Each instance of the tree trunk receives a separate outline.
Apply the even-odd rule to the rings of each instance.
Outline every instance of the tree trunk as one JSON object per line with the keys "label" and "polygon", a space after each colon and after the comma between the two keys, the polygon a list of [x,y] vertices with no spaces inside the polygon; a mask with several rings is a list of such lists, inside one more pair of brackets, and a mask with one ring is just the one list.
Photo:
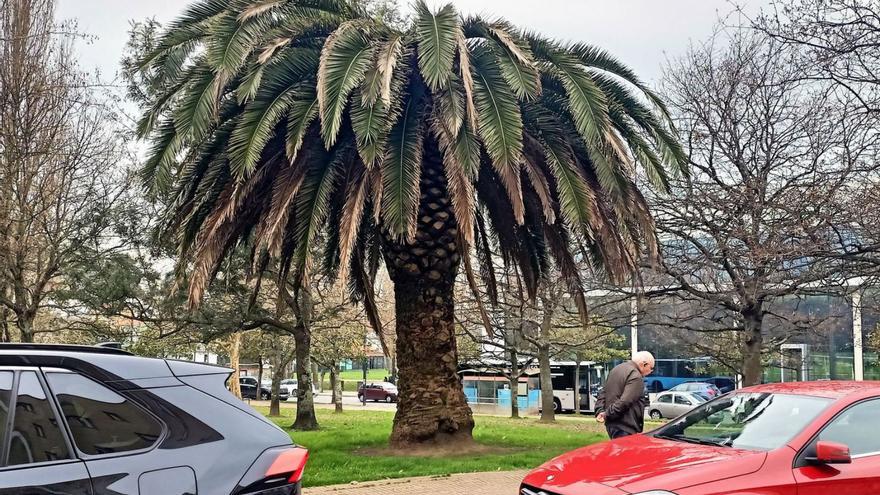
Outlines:
{"label": "tree trunk", "polygon": [[[322,369],[320,372],[320,377],[318,383],[319,392],[323,393],[324,391],[324,382],[326,375],[327,371]],[[332,385],[331,383],[331,387],[332,389]]]}
{"label": "tree trunk", "polygon": [[538,346],[538,356],[540,371],[540,381],[542,408],[540,422],[555,422],[554,401],[550,357],[550,348],[549,344]]}
{"label": "tree trunk", "polygon": [[240,332],[233,333],[229,351],[230,359],[230,366],[234,371],[230,380],[230,390],[234,395],[240,399],[242,398],[239,380],[240,372],[240,349],[242,337]]}
{"label": "tree trunk", "polygon": [[338,365],[331,367],[330,376],[332,391],[332,400],[334,407],[336,413],[343,413],[343,404],[342,400],[343,396],[341,382],[339,378],[339,370]]}
{"label": "tree trunk", "polygon": [[518,399],[519,367],[517,351],[512,347],[509,352],[510,362],[510,372],[508,376],[510,391],[511,389],[511,418],[519,418]]}
{"label": "tree trunk", "polygon": [[763,375],[762,355],[763,347],[762,320],[762,313],[760,309],[743,311],[745,334],[746,338],[743,345],[743,386],[746,387],[761,384]]}
{"label": "tree trunk", "polygon": [[580,399],[580,375],[581,371],[580,362],[580,357],[576,356],[575,370],[574,383],[574,402],[575,414],[579,416],[581,412]]}
{"label": "tree trunk", "polygon": [[391,383],[396,384],[398,380],[397,373],[397,366],[395,357],[389,357],[389,370],[391,378]]}
{"label": "tree trunk", "polygon": [[291,428],[303,431],[317,430],[319,426],[316,417],[312,390],[310,344],[310,335],[303,325],[297,325],[294,332],[296,359],[296,373],[298,382],[297,395],[296,420]]}
{"label": "tree trunk", "polygon": [[454,328],[454,284],[460,259],[456,240],[458,233],[450,202],[440,154],[435,143],[427,139],[421,177],[417,227],[414,240],[411,244],[391,237],[386,230],[383,241],[385,260],[395,289],[396,351],[400,394],[391,437],[391,445],[398,448],[423,444],[444,444],[472,441],[473,417],[466,400],[458,372],[458,356]]}
{"label": "tree trunk", "polygon": [[322,389],[323,387],[321,383],[322,379],[319,369],[318,365],[314,362],[311,363],[312,377],[312,384],[318,383],[318,389]]}
{"label": "tree trunk", "polygon": [[257,387],[257,398],[262,400],[262,394],[263,372],[263,359],[262,355],[258,355],[257,364],[258,364],[257,377],[258,386]]}
{"label": "tree trunk", "polygon": [[276,350],[272,377],[271,392],[272,396],[271,398],[269,416],[280,416],[280,401],[279,397],[280,393],[280,386],[284,373],[284,364],[283,350],[280,349]]}
{"label": "tree trunk", "polygon": [[9,321],[8,317],[9,313],[7,308],[3,307],[0,307],[0,342],[6,343],[11,342],[11,336],[9,330]]}
{"label": "tree trunk", "polygon": [[27,312],[16,314],[16,325],[19,330],[21,343],[34,343],[34,335],[33,323],[34,315]]}

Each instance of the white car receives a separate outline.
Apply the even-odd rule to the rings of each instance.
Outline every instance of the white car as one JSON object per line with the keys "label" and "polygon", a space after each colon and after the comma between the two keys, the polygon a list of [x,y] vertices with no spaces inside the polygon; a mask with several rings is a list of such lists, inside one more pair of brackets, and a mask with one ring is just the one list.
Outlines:
{"label": "white car", "polygon": [[659,394],[650,404],[647,409],[648,415],[653,420],[668,419],[675,418],[688,412],[695,407],[707,401],[706,398],[695,393],[689,392],[678,392],[668,391]]}
{"label": "white car", "polygon": [[[296,398],[298,386],[298,379],[283,379],[280,384],[281,389],[287,390],[291,399],[295,400]],[[313,383],[313,394],[318,394],[320,390]]]}
{"label": "white car", "polygon": [[280,386],[282,389],[286,389],[291,397],[295,397],[297,391],[298,385],[298,381],[295,379],[285,379],[281,381]]}

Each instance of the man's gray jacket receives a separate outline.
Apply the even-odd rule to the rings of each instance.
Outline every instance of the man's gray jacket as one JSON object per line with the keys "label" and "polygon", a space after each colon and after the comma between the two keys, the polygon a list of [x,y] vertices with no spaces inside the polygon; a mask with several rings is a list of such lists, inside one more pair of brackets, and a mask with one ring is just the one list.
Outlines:
{"label": "man's gray jacket", "polygon": [[629,360],[612,369],[598,398],[597,403],[596,413],[604,412],[606,416],[606,426],[615,427],[628,433],[633,434],[642,432],[644,427],[644,412],[646,405],[643,401],[645,389],[644,380],[635,361]]}

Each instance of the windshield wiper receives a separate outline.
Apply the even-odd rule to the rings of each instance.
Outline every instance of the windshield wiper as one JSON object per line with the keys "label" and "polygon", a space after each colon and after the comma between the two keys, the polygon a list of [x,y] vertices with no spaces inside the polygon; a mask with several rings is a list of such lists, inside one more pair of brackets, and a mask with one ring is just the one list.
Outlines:
{"label": "windshield wiper", "polygon": [[654,437],[689,443],[704,445],[726,447],[730,446],[726,444],[726,440],[712,440],[704,438],[699,438],[691,437],[679,434],[673,435],[659,435],[659,434]]}

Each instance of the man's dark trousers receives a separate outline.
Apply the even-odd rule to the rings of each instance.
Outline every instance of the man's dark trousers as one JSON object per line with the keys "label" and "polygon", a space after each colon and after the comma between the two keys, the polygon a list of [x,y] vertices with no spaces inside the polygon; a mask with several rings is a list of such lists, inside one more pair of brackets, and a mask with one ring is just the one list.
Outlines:
{"label": "man's dark trousers", "polygon": [[606,424],[606,430],[610,439],[614,439],[621,438],[632,435],[635,433],[628,432],[615,426],[609,425]]}

